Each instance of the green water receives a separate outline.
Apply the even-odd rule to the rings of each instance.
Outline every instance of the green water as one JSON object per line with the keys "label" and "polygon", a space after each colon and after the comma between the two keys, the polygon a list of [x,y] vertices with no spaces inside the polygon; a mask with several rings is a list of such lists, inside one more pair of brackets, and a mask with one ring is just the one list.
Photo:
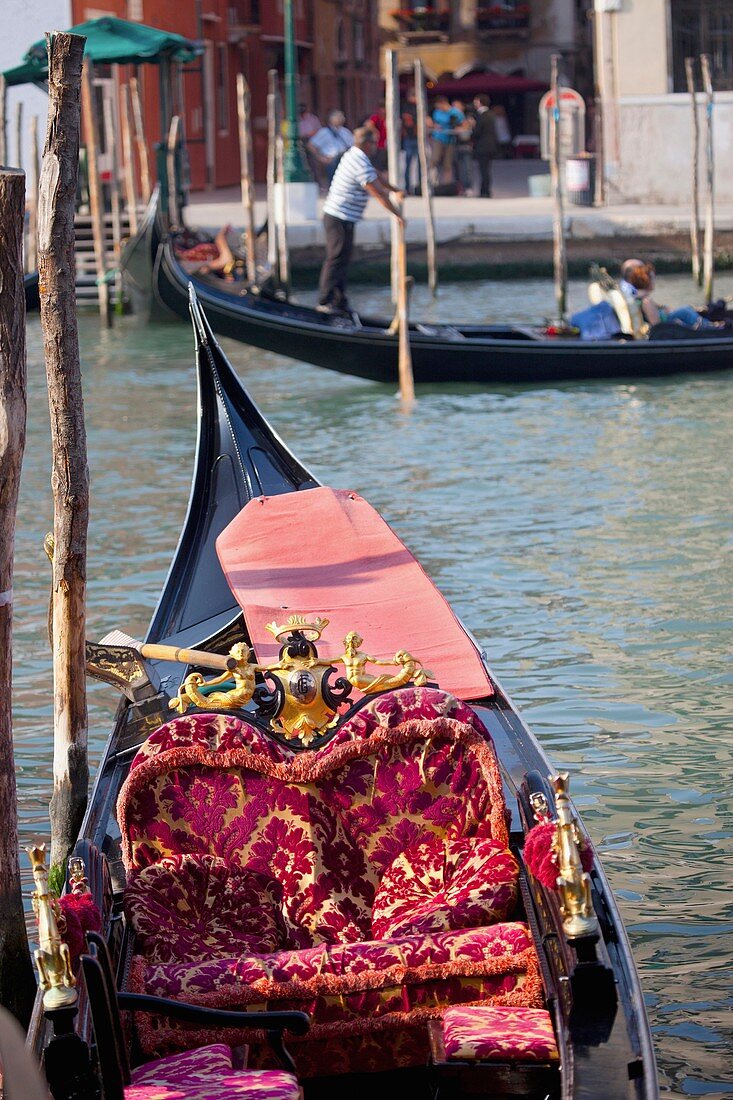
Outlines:
{"label": "green water", "polygon": [[[421,390],[414,412],[405,417],[391,390],[226,342],[224,347],[252,394],[282,436],[320,480],[365,494],[404,538],[490,654],[490,663],[557,766],[571,771],[575,795],[621,905],[648,1001],[665,1095],[733,1097],[731,1014],[731,736],[733,689],[730,660],[731,592],[731,373],[630,384],[601,383],[524,389]],[[92,490],[89,560],[89,637],[120,627],[136,637],[144,632],[175,546],[187,499],[195,436],[195,398],[191,332],[183,323],[144,328],[128,317],[107,333],[88,315],[80,320]],[[51,524],[48,426],[40,328],[37,317],[28,324],[30,409],[17,549],[15,642],[16,742],[23,843],[46,833],[51,759],[50,663],[45,631],[49,573],[41,542]],[[412,315],[447,320],[532,320],[553,310],[547,281],[445,287],[435,307],[417,287]],[[90,751],[94,767],[102,750],[116,701],[104,685],[90,686]],[[696,298],[685,279],[665,277],[659,296],[676,305]],[[384,294],[354,290],[358,306],[388,312]],[[571,286],[571,308],[583,305],[583,287]],[[718,294],[733,292],[733,276],[717,285]]]}

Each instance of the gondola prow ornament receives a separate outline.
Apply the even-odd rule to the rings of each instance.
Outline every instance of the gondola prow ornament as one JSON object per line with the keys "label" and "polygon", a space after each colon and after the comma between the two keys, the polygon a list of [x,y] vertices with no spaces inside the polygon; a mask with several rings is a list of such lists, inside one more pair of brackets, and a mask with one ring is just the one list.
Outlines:
{"label": "gondola prow ornament", "polygon": [[[344,640],[344,652],[335,658],[319,658],[316,646],[330,620],[320,617],[309,620],[304,615],[292,614],[283,625],[274,621],[266,625],[267,630],[281,645],[278,661],[269,665],[259,665],[252,660],[252,650],[244,643],[238,643],[230,649],[233,667],[218,677],[207,681],[200,672],[193,672],[186,677],[178,695],[168,705],[183,715],[190,706],[206,709],[239,710],[254,702],[258,716],[268,719],[272,730],[290,740],[298,740],[306,747],[329,729],[336,719],[341,705],[349,700],[353,689],[367,695],[400,687],[412,682],[417,686],[423,686],[431,675],[419,660],[405,650],[399,650],[392,659],[379,659],[361,651],[363,639],[356,631],[350,631]],[[396,667],[394,674],[372,675],[366,671],[366,664]],[[225,690],[211,691],[215,687],[233,681],[234,685]],[[330,679],[342,665],[345,675]],[[255,673],[260,673],[264,682],[256,684]]]}

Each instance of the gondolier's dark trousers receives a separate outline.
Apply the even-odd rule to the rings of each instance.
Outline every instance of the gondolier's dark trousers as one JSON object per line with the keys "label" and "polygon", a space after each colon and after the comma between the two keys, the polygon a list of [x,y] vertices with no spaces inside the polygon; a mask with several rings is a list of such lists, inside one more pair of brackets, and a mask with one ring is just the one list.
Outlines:
{"label": "gondolier's dark trousers", "polygon": [[326,213],[323,218],[326,238],[326,258],[321,271],[319,285],[319,305],[332,305],[337,308],[347,308],[346,286],[347,276],[352,253],[355,223],[341,219]]}

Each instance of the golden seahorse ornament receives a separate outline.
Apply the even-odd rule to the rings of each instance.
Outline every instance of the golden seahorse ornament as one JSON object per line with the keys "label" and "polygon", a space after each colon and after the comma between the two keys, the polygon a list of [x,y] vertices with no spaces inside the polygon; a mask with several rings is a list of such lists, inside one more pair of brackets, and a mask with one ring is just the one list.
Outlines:
{"label": "golden seahorse ornament", "polygon": [[[208,680],[200,673],[194,672],[186,677],[178,696],[170,700],[169,708],[174,710],[183,715],[189,706],[195,706],[203,709],[220,708],[229,710],[243,708],[250,702],[255,689],[255,673],[260,670],[260,666],[250,662],[252,651],[246,643],[237,643],[230,649],[230,655],[238,662],[232,670],[226,670],[218,677]],[[212,691],[203,694],[199,689],[202,685],[213,686],[227,682],[234,680],[234,687],[222,692]]]}

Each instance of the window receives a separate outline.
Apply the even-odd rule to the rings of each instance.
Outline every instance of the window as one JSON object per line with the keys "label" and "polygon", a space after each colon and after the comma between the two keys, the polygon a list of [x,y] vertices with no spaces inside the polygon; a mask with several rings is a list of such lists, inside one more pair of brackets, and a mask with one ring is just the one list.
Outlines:
{"label": "window", "polygon": [[[717,90],[733,90],[733,0],[671,0],[673,89],[676,93],[686,91],[685,58],[710,54],[713,86]],[[699,67],[697,70],[699,87]]]}
{"label": "window", "polygon": [[216,86],[216,106],[217,128],[222,133],[229,133],[228,59],[228,46],[225,42],[217,45]]}

